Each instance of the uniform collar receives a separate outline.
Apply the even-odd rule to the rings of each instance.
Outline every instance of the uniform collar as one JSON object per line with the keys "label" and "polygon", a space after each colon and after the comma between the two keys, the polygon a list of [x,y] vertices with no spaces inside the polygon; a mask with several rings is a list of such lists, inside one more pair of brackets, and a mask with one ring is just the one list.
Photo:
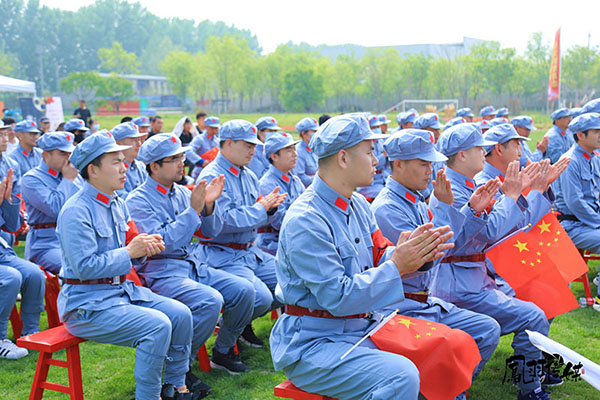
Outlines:
{"label": "uniform collar", "polygon": [[244,170],[244,167],[237,167],[223,156],[222,153],[219,153],[216,158],[215,161],[221,166],[231,175],[239,178],[240,172]]}
{"label": "uniform collar", "polygon": [[498,169],[491,164],[486,161],[485,161],[484,165],[483,172],[488,175],[493,179],[497,177],[499,177],[500,181],[504,183],[504,174]]}
{"label": "uniform collar", "polygon": [[170,189],[162,185],[152,178],[153,177],[148,176],[146,179],[145,185],[150,189],[148,190],[158,193],[161,197],[164,196],[171,196],[174,194],[174,190],[175,184]]}
{"label": "uniform collar", "polygon": [[88,182],[86,181],[83,188],[84,192],[96,202],[96,203],[108,208],[110,207],[111,203],[118,195],[114,194],[112,196],[100,191]]}
{"label": "uniform collar", "polygon": [[351,200],[339,194],[317,175],[315,175],[312,185],[315,193],[329,204],[330,204],[332,208],[346,215],[350,215],[350,204]]}
{"label": "uniform collar", "polygon": [[25,149],[20,143],[17,146],[17,148],[19,152],[20,153],[26,157],[28,157],[34,153],[34,150],[35,148],[30,152]]}
{"label": "uniform collar", "polygon": [[39,165],[39,169],[56,179],[60,179],[60,171],[57,171],[51,168],[42,160]]}
{"label": "uniform collar", "polygon": [[591,153],[589,153],[583,149],[583,147],[577,143],[574,151],[579,154],[588,161],[590,161],[594,156],[598,156],[599,155],[598,151],[594,151]]}
{"label": "uniform collar", "polygon": [[458,185],[469,188],[472,192],[475,190],[476,184],[474,180],[469,178],[458,172],[449,167],[445,168],[445,173],[448,179],[454,185]]}
{"label": "uniform collar", "polygon": [[269,172],[278,178],[278,180],[282,181],[287,184],[291,183],[292,177],[290,174],[286,174],[281,171],[274,166],[275,165],[270,164],[269,168]]}
{"label": "uniform collar", "polygon": [[386,185],[390,191],[394,192],[394,193],[402,198],[409,203],[416,205],[418,202],[425,201],[424,197],[421,193],[413,191],[407,188],[397,181],[390,176],[387,180]]}

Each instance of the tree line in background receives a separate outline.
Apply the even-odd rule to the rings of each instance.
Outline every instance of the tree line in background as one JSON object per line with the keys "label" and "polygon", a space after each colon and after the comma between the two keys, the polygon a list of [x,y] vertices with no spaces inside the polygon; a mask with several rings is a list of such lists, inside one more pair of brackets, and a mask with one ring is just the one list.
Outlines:
{"label": "tree line in background", "polygon": [[[434,58],[422,55],[403,56],[392,48],[369,48],[362,58],[343,54],[333,60],[304,45],[284,44],[268,55],[262,55],[256,37],[248,31],[206,21],[197,24],[189,19],[168,19],[155,16],[139,5],[117,0],[102,0],[73,12],[41,7],[38,0],[1,0],[0,14],[13,16],[0,25],[0,73],[33,80],[39,84],[42,69],[47,91],[71,93],[85,99],[110,97],[124,99],[133,96],[132,86],[116,74],[141,74],[166,75],[172,92],[184,101],[212,99],[227,105],[222,111],[244,112],[257,111],[352,111],[362,109],[381,111],[403,99],[456,98],[463,104],[475,107],[490,102],[517,110],[521,108],[543,108],[546,102],[551,49],[541,33],[535,33],[529,39],[523,56],[511,48],[501,48],[499,42],[486,42],[473,46],[469,54],[453,58]],[[562,97],[569,104],[577,105],[589,100],[600,87],[600,50],[575,45],[562,53]],[[97,71],[115,74],[101,79]]]}

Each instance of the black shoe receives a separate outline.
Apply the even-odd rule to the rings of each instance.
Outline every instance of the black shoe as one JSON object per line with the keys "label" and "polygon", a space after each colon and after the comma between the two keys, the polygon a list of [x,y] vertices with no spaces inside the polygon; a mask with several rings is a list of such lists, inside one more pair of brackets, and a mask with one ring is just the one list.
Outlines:
{"label": "black shoe", "polygon": [[233,346],[228,353],[224,354],[219,352],[213,348],[213,353],[210,364],[212,368],[224,370],[231,374],[235,375],[246,372],[251,369],[243,363],[235,353]]}
{"label": "black shoe", "polygon": [[562,385],[564,381],[563,380],[562,378],[552,373],[549,373],[543,376],[542,377],[541,382],[543,387],[551,387],[558,386]]}
{"label": "black shoe", "polygon": [[194,395],[193,398],[195,400],[201,399],[207,397],[210,393],[212,389],[211,387],[203,382],[195,375],[189,370],[186,374],[185,384]]}
{"label": "black shoe", "polygon": [[163,384],[161,392],[160,400],[194,400],[197,398],[199,399],[200,397],[195,397],[192,392],[182,393],[178,392],[176,386],[169,384]]}
{"label": "black shoe", "polygon": [[551,400],[547,392],[546,392],[540,387],[526,394],[522,394],[520,391],[518,394],[517,400]]}
{"label": "black shoe", "polygon": [[248,324],[244,329],[244,330],[239,338],[241,342],[252,347],[258,348],[262,348],[264,346],[264,342],[260,338],[256,336],[254,332],[251,324]]}

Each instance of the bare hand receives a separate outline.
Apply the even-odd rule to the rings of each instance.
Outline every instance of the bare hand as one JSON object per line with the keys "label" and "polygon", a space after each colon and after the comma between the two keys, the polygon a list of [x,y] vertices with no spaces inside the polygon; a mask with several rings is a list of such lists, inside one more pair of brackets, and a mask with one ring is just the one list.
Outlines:
{"label": "bare hand", "polygon": [[486,209],[490,205],[500,186],[500,180],[497,178],[491,179],[483,185],[477,188],[470,198],[469,203],[470,207],[477,212],[481,212]]}
{"label": "bare hand", "polygon": [[501,184],[500,189],[506,196],[512,198],[516,202],[521,194],[522,190],[519,171],[520,164],[518,160],[516,160],[509,163],[505,176],[505,181]]}
{"label": "bare hand", "polygon": [[542,151],[540,152],[545,153],[549,142],[549,137],[544,136],[541,141],[537,141],[536,148],[536,149]]}
{"label": "bare hand", "polygon": [[64,177],[69,180],[73,182],[77,177],[79,173],[79,171],[70,163],[68,159],[67,159],[64,164],[60,171],[63,176]]}
{"label": "bare hand", "polygon": [[206,195],[206,180],[202,180],[198,182],[192,191],[190,199],[190,206],[195,210],[197,214],[200,214],[204,208]]}
{"label": "bare hand", "polygon": [[30,230],[30,225],[25,221],[24,221],[22,226],[18,233],[24,235],[26,235]]}
{"label": "bare hand", "polygon": [[4,177],[0,182],[0,205],[3,203],[4,199],[4,194],[6,190],[7,186],[7,177]]}
{"label": "bare hand", "polygon": [[12,204],[12,196],[13,182],[14,172],[12,168],[10,168],[7,173],[6,178],[5,176],[6,182],[6,187],[4,191],[3,198]]}
{"label": "bare hand", "polygon": [[258,203],[262,205],[268,213],[272,209],[277,207],[284,201],[287,196],[287,193],[279,194],[280,187],[278,185],[273,191],[259,200]]}
{"label": "bare hand", "polygon": [[433,182],[434,189],[433,192],[435,197],[440,201],[450,205],[454,205],[454,197],[450,181],[446,177],[444,169],[440,169],[436,174],[436,178]]}
{"label": "bare hand", "polygon": [[526,167],[520,170],[519,175],[519,179],[521,183],[521,193],[527,188],[531,186],[532,183],[537,176],[538,172],[540,171],[541,165],[539,162],[530,162]]}
{"label": "bare hand", "polygon": [[550,166],[550,169],[548,175],[548,185],[549,185],[555,181],[566,169],[571,160],[570,158],[566,157],[559,160],[559,161],[554,164]]}
{"label": "bare hand", "polygon": [[155,255],[159,253],[164,250],[164,243],[159,235],[150,235],[143,233],[134,237],[131,241],[126,247],[127,250],[131,259]]}
{"label": "bare hand", "polygon": [[546,159],[539,162],[539,169],[531,182],[531,190],[535,190],[541,193],[545,192],[548,188],[548,173],[550,169],[550,160]]}
{"label": "bare hand", "polygon": [[391,259],[395,264],[400,274],[403,275],[416,271],[425,263],[443,257],[443,251],[454,247],[454,243],[446,243],[453,235],[449,226],[433,229],[433,224],[429,223],[419,226],[414,232],[402,232],[400,236]]}
{"label": "bare hand", "polygon": [[214,204],[216,200],[220,197],[223,191],[225,182],[225,177],[221,174],[220,176],[216,177],[206,186],[205,195],[205,204],[206,214],[208,215],[212,214],[214,208]]}

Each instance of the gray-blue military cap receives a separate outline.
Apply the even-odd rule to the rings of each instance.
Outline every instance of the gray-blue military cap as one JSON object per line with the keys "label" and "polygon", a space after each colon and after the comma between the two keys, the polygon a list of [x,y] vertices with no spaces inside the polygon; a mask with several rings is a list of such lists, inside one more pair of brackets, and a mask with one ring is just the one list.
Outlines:
{"label": "gray-blue military cap", "polygon": [[236,140],[242,140],[252,144],[261,145],[262,143],[257,137],[257,128],[250,122],[245,120],[241,120],[231,120],[224,123],[219,132],[219,138],[222,142],[227,139]]}
{"label": "gray-blue military cap", "polygon": [[451,127],[444,132],[438,139],[437,145],[438,151],[448,157],[457,154],[458,152],[467,150],[473,147],[481,147],[495,145],[497,142],[485,139],[476,123],[465,123]]}
{"label": "gray-blue military cap", "polygon": [[39,148],[44,151],[49,151],[58,149],[62,151],[71,153],[75,147],[73,144],[74,138],[74,134],[67,132],[60,132],[50,132],[43,135],[37,140],[36,145]]}
{"label": "gray-blue military cap", "polygon": [[572,133],[583,132],[592,129],[600,129],[600,113],[587,113],[579,116],[574,119],[569,123],[568,128]]}
{"label": "gray-blue military cap", "polygon": [[383,147],[390,161],[399,160],[407,160],[418,159],[433,162],[447,161],[447,157],[435,149],[435,139],[432,132],[418,129],[405,129],[396,132],[389,136],[384,142]]}
{"label": "gray-blue military cap", "polygon": [[[500,144],[502,144],[514,139],[521,140],[530,141],[531,139],[526,137],[520,136],[516,131],[512,125],[508,123],[504,123],[493,127],[486,131],[483,136],[485,140],[491,141]],[[483,146],[487,154],[493,149],[494,145],[487,146]]]}
{"label": "gray-blue military cap", "polygon": [[335,154],[343,149],[349,148],[365,140],[374,140],[387,138],[388,134],[375,134],[371,130],[365,113],[354,113],[333,117],[326,121],[313,135],[309,143],[309,147],[318,159],[324,158]]}
{"label": "gray-blue military cap", "polygon": [[145,164],[149,164],[168,157],[184,153],[193,148],[189,146],[182,146],[181,140],[175,135],[168,133],[160,133],[152,136],[145,141],[140,148],[138,159]]}
{"label": "gray-blue military cap", "polygon": [[76,146],[69,158],[70,161],[73,166],[80,171],[95,159],[103,154],[121,151],[131,148],[131,146],[126,146],[117,144],[112,134],[106,130],[101,130],[88,137]]}

